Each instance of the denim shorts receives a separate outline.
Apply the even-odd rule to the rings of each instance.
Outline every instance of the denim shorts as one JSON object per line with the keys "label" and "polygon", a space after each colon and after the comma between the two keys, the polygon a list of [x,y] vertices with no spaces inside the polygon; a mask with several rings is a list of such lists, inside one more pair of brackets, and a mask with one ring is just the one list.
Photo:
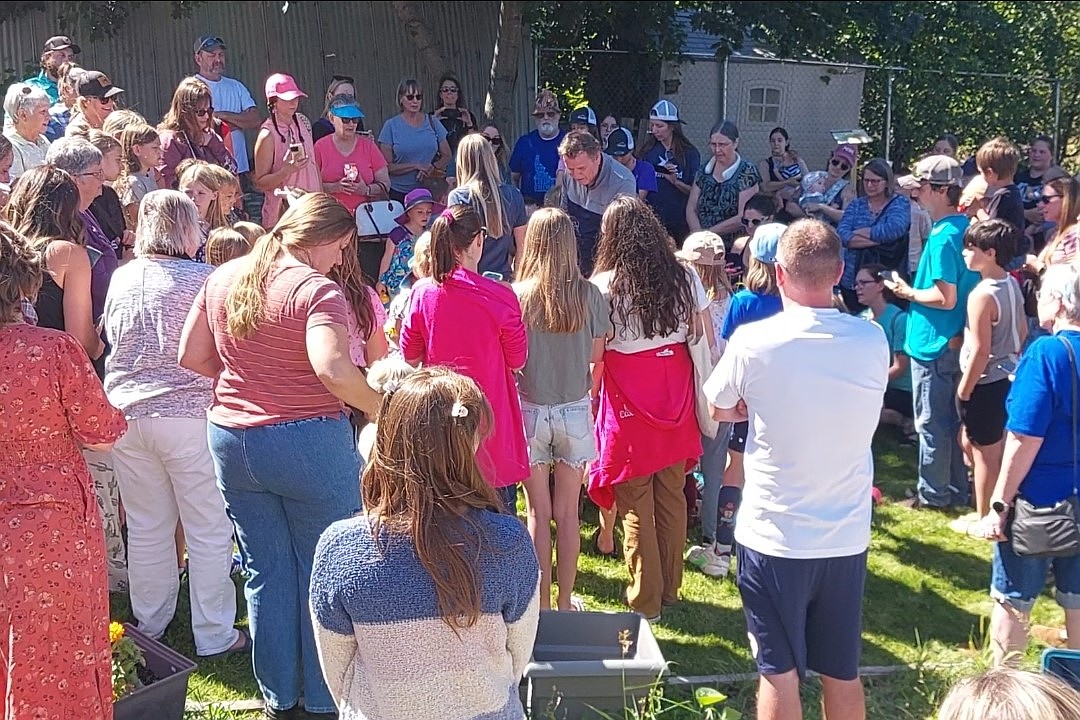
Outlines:
{"label": "denim shorts", "polygon": [[1049,569],[1053,566],[1055,589],[1055,601],[1066,610],[1080,610],[1080,555],[1054,558],[1046,557],[1020,557],[1012,549],[1011,541],[995,543],[992,559],[990,595],[995,601],[1006,603],[1021,612],[1029,613],[1046,583]]}
{"label": "denim shorts", "polygon": [[537,405],[521,400],[526,437],[528,441],[530,465],[535,466],[561,462],[569,466],[579,468],[597,458],[597,452],[590,398],[587,396],[581,400],[558,405]]}

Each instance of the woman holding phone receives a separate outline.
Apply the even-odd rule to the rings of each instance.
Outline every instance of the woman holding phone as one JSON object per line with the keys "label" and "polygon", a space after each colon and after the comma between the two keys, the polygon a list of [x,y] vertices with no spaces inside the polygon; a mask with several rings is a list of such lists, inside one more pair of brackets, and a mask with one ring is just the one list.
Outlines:
{"label": "woman holding phone", "polygon": [[307,97],[291,76],[277,72],[268,78],[265,85],[265,92],[269,109],[269,118],[263,123],[255,144],[253,183],[265,194],[262,212],[262,224],[267,227],[274,226],[281,213],[282,198],[277,192],[285,189],[316,193],[322,189],[322,183],[314,159],[313,135],[310,120],[297,111],[300,98]]}

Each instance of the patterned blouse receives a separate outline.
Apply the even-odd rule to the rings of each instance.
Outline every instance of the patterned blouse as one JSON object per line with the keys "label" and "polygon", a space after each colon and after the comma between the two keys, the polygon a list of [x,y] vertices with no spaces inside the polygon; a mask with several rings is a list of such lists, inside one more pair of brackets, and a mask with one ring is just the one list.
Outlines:
{"label": "patterned blouse", "polygon": [[701,190],[696,210],[702,228],[709,228],[736,215],[739,211],[739,193],[761,183],[761,176],[754,164],[740,158],[736,170],[725,180],[717,181],[711,172],[713,163],[707,163],[698,173],[695,183]]}

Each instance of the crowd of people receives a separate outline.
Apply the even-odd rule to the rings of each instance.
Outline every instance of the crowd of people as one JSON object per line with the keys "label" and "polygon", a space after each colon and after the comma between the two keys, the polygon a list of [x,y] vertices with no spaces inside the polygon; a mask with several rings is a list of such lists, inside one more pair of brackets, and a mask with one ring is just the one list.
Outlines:
{"label": "crowd of people", "polygon": [[[1010,529],[1017,506],[1053,507],[1076,495],[1080,286],[1077,251],[1080,184],[1054,165],[1050,139],[1036,137],[1021,171],[1021,150],[1007,138],[991,138],[963,163],[955,137],[944,134],[907,174],[838,144],[824,169],[811,171],[783,127],[769,133],[770,156],[757,163],[740,156],[737,124],[723,119],[711,129],[706,159],[687,138],[675,103],[663,98],[652,107],[643,139],[617,117],[579,106],[567,118],[555,94],[541,89],[532,108],[536,128],[513,142],[468,110],[458,78],[445,73],[430,112],[418,80],[400,82],[397,113],[369,134],[350,76],[334,76],[315,122],[298,111],[306,94],[287,73],[265,79],[265,116],[243,83],[226,75],[226,42],[212,35],[194,42],[195,74],[181,80],[160,123],[115,106],[124,93],[105,73],[78,66],[79,45],[61,35],[45,42],[39,75],[8,87],[0,152],[0,429],[0,545],[6,587],[1,614],[10,642],[3,670],[8,717],[111,718],[107,592],[127,592],[140,630],[161,638],[186,580],[197,655],[250,654],[268,718],[419,716],[438,703],[448,717],[524,717],[517,690],[542,610],[576,611],[582,487],[600,514],[592,550],[626,561],[625,606],[655,623],[678,601],[685,566],[722,579],[734,570],[760,679],[759,718],[801,718],[799,683],[809,670],[821,674],[828,717],[866,717],[859,668],[862,606],[874,490],[871,440],[880,423],[894,424],[919,455],[908,508],[963,511],[953,529],[993,541],[991,632],[996,662],[1006,665],[1026,643],[1027,618],[1052,566],[1070,645],[1080,648],[1080,555],[1014,549]],[[393,230],[361,238],[357,223],[377,199],[395,210]],[[234,573],[244,573],[248,629],[236,628]],[[264,196],[257,224],[247,213],[245,191]],[[521,488],[527,522],[515,518]]]}

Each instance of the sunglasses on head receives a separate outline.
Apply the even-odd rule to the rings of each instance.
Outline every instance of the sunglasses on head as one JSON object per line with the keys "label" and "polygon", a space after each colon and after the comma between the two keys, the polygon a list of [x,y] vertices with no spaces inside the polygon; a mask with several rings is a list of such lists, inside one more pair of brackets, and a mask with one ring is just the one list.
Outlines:
{"label": "sunglasses on head", "polygon": [[402,96],[405,100],[413,101],[421,101],[424,97],[423,93],[407,93]]}
{"label": "sunglasses on head", "polygon": [[332,82],[346,83],[351,85],[355,85],[355,81],[353,77],[345,75],[340,75],[336,74],[332,76]]}
{"label": "sunglasses on head", "polygon": [[850,170],[850,165],[840,160],[834,158],[830,160],[830,164],[835,167],[840,167],[844,172]]}
{"label": "sunglasses on head", "polygon": [[205,51],[209,47],[219,46],[224,47],[224,42],[221,38],[217,37],[208,37],[201,43],[199,48],[199,52]]}
{"label": "sunglasses on head", "polygon": [[202,108],[196,109],[193,112],[196,117],[205,117],[213,114],[214,109],[211,105],[206,108]]}

